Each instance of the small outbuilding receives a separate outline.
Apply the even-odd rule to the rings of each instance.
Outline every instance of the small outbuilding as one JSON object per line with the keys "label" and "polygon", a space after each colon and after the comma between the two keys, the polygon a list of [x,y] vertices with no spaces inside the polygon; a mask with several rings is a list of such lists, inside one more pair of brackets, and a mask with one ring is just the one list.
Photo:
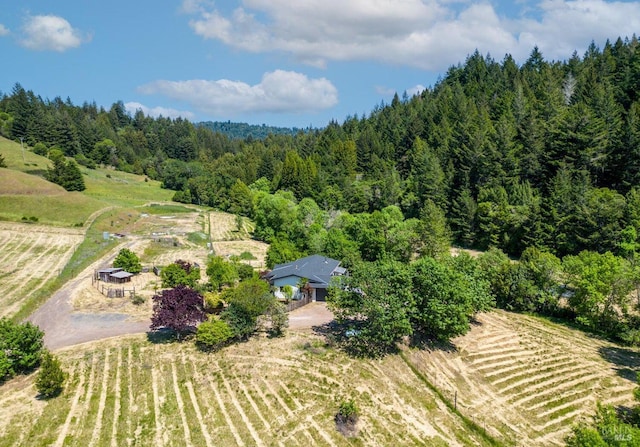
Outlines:
{"label": "small outbuilding", "polygon": [[120,271],[112,273],[109,277],[110,281],[108,282],[116,283],[120,284],[129,282],[131,281],[131,277],[134,276],[133,274],[125,271]]}
{"label": "small outbuilding", "polygon": [[106,282],[111,282],[110,279],[110,275],[114,274],[115,273],[123,271],[123,269],[121,268],[105,268],[107,269],[102,269],[97,271],[95,277],[95,279]]}

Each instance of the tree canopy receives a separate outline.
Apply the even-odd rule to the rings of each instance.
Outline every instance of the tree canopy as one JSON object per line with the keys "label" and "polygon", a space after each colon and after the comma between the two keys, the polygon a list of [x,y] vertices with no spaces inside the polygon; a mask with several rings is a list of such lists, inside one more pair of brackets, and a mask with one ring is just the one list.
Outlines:
{"label": "tree canopy", "polygon": [[151,318],[151,324],[150,328],[155,331],[164,328],[170,329],[176,333],[179,338],[184,334],[195,331],[199,323],[206,320],[206,315],[203,308],[204,306],[202,294],[184,285],[178,285],[170,289],[166,289],[153,296],[153,314]]}

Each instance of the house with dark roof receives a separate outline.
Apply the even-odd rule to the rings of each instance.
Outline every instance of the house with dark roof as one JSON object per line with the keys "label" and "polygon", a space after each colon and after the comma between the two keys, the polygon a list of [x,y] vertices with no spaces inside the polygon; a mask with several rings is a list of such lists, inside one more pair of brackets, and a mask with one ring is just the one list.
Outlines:
{"label": "house with dark roof", "polygon": [[340,266],[340,261],[319,255],[312,255],[292,262],[280,264],[276,264],[272,270],[264,276],[270,283],[270,284],[278,289],[286,285],[292,286],[298,296],[300,293],[300,286],[305,282],[308,295],[312,301],[326,301],[327,289],[333,277],[347,275],[347,270]]}

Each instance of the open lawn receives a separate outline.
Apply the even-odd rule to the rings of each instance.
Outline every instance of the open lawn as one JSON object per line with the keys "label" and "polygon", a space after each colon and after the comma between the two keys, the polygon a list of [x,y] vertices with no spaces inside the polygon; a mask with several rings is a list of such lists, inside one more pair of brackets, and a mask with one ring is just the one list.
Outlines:
{"label": "open lawn", "polygon": [[47,158],[36,154],[30,151],[28,145],[21,146],[20,142],[15,142],[0,136],[0,154],[2,154],[9,169],[25,172],[30,172],[41,173],[45,172],[50,163]]}

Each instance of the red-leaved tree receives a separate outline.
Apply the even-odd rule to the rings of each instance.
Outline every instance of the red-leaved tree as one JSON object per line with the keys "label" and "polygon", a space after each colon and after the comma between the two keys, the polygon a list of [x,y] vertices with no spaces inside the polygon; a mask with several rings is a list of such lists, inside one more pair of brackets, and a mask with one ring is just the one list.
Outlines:
{"label": "red-leaved tree", "polygon": [[174,288],[163,290],[152,298],[154,302],[153,309],[153,314],[151,320],[151,330],[157,330],[161,328],[167,328],[176,332],[178,337],[188,332],[193,332],[199,323],[206,320],[206,315],[203,308],[203,298],[200,293],[186,286],[180,285]]}

